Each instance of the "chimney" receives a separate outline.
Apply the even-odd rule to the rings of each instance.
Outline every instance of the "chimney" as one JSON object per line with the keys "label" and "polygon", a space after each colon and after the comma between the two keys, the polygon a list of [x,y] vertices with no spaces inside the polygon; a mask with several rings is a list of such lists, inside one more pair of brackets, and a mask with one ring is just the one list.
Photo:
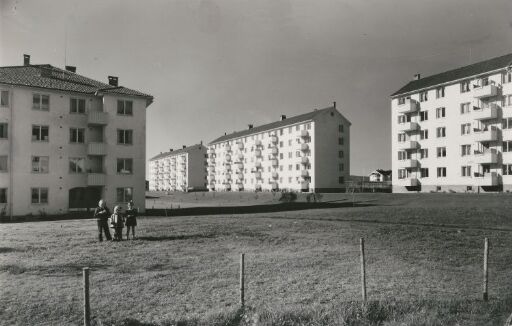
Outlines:
{"label": "chimney", "polygon": [[248,129],[252,129],[253,128],[253,124],[248,124]]}
{"label": "chimney", "polygon": [[171,147],[169,151],[172,152],[173,151],[173,147],[172,149]]}
{"label": "chimney", "polygon": [[30,64],[30,55],[24,54],[23,53],[24,65],[25,66],[31,65]]}
{"label": "chimney", "polygon": [[76,67],[74,66],[65,66],[65,69],[70,72],[75,73],[76,73]]}
{"label": "chimney", "polygon": [[420,80],[421,78],[421,74],[415,74],[413,80]]}
{"label": "chimney", "polygon": [[186,147],[186,145],[182,145],[182,148],[185,149]]}
{"label": "chimney", "polygon": [[203,141],[201,139],[200,144],[201,145],[203,145]]}
{"label": "chimney", "polygon": [[286,119],[286,115],[281,115],[280,120],[282,121]]}
{"label": "chimney", "polygon": [[333,102],[333,106],[336,110],[336,101]]}
{"label": "chimney", "polygon": [[109,85],[118,87],[118,77],[114,76],[108,76]]}
{"label": "chimney", "polygon": [[227,133],[227,132],[225,132],[224,134],[226,137]]}

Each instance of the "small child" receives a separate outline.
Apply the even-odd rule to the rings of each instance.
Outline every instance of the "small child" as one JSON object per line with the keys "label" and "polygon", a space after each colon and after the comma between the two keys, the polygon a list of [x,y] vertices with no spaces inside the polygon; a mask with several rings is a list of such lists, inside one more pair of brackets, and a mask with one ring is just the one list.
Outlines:
{"label": "small child", "polygon": [[125,224],[127,228],[126,238],[129,239],[130,227],[132,231],[132,239],[135,239],[135,226],[137,226],[137,221],[136,219],[138,211],[137,210],[134,206],[133,201],[129,201],[131,202],[128,202],[128,209],[127,209],[125,214],[126,218],[126,224]]}
{"label": "small child", "polygon": [[122,214],[121,212],[122,208],[119,206],[115,206],[114,211],[114,212],[111,216],[111,226],[114,230],[114,241],[121,241],[122,239],[122,231],[124,223],[124,219]]}

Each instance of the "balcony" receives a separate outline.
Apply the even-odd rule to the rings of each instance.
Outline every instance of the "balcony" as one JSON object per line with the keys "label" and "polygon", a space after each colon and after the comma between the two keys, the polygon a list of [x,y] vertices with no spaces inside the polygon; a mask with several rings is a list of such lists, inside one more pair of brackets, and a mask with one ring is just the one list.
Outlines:
{"label": "balcony", "polygon": [[305,170],[301,170],[301,177],[304,178],[309,178],[309,171],[304,169]]}
{"label": "balcony", "polygon": [[239,142],[237,145],[239,150],[245,149],[244,148],[244,143],[243,142]]}
{"label": "balcony", "polygon": [[473,116],[475,120],[479,120],[479,121],[492,119],[496,119],[498,116],[498,109],[496,104],[492,103],[493,104],[490,104],[488,108],[484,108],[476,110],[473,111]]}
{"label": "balcony", "polygon": [[279,152],[277,147],[273,147],[271,151],[271,154],[274,155],[278,155]]}
{"label": "balcony", "polygon": [[255,173],[255,178],[257,179],[261,179],[262,175],[262,173],[258,171],[256,172]]}
{"label": "balcony", "polygon": [[412,113],[417,111],[419,107],[418,102],[414,100],[408,99],[406,99],[404,104],[402,104],[398,105],[398,107],[397,112],[400,114]]}
{"label": "balcony", "polygon": [[277,136],[271,136],[271,142],[274,143],[274,144],[278,142],[278,140]]}
{"label": "balcony", "polygon": [[237,175],[236,175],[238,180],[243,180],[244,178],[244,174],[242,173],[237,173]]}
{"label": "balcony", "polygon": [[303,156],[301,159],[301,164],[307,165],[308,163],[309,165],[309,158],[307,156]]}
{"label": "balcony", "polygon": [[300,146],[301,151],[309,151],[309,145],[306,143],[301,144],[301,148]]}
{"label": "balcony", "polygon": [[209,174],[209,178],[211,181],[215,181],[215,177],[216,179],[215,175],[211,174],[210,176]]}
{"label": "balcony", "polygon": [[399,125],[399,130],[405,132],[415,131],[419,129],[419,127],[418,123],[414,122],[407,122]]}
{"label": "balcony", "polygon": [[494,164],[498,163],[498,155],[496,150],[495,149],[491,149],[484,152],[481,152],[475,151],[474,162],[477,164]]}
{"label": "balcony", "polygon": [[228,144],[225,148],[225,149],[227,153],[231,153],[232,151],[232,147],[229,145]]}
{"label": "balcony", "polygon": [[239,161],[243,160],[244,158],[244,156],[241,152],[239,155],[238,153],[238,157],[237,155]]}
{"label": "balcony", "polygon": [[90,125],[107,125],[108,123],[108,113],[101,111],[89,111],[87,115],[87,123]]}
{"label": "balcony", "polygon": [[272,178],[274,179],[278,179],[279,176],[277,172],[273,172],[272,174]]}
{"label": "balcony", "polygon": [[495,96],[498,94],[498,88],[496,85],[490,84],[489,85],[481,86],[477,87],[473,89],[473,96],[476,98],[483,98]]}
{"label": "balcony", "polygon": [[489,173],[485,173],[483,174],[479,173],[475,173],[475,177],[473,178],[477,186],[495,186],[499,185],[499,183],[498,176],[496,172],[491,172]]}
{"label": "balcony", "polygon": [[90,186],[105,186],[106,184],[106,175],[103,173],[88,173],[87,178],[87,185]]}
{"label": "balcony", "polygon": [[300,136],[303,138],[309,138],[309,131],[307,130],[301,130],[301,132]]}
{"label": "balcony", "polygon": [[215,148],[213,147],[208,147],[207,153],[210,154],[214,154],[215,152]]}
{"label": "balcony", "polygon": [[275,159],[271,160],[272,167],[273,166],[275,167],[278,166],[278,160],[276,159]]}
{"label": "balcony", "polygon": [[419,148],[420,148],[420,144],[417,141],[411,140],[399,144],[399,148],[402,150],[415,150]]}
{"label": "balcony", "polygon": [[277,182],[273,182],[271,185],[272,190],[278,190],[279,188],[278,184]]}
{"label": "balcony", "polygon": [[232,161],[231,160],[231,155],[226,155],[225,157],[225,161],[228,162]]}
{"label": "balcony", "polygon": [[261,157],[262,155],[262,151],[258,149],[256,150],[255,151],[255,156],[257,157]]}
{"label": "balcony", "polygon": [[399,161],[399,166],[403,168],[410,169],[419,167],[419,163],[418,160],[414,159],[409,159],[405,160]]}
{"label": "balcony", "polygon": [[244,168],[244,164],[242,162],[238,162],[236,163],[236,167],[238,170],[242,170]]}
{"label": "balcony", "polygon": [[309,189],[309,182],[307,181],[302,181],[301,184],[301,190],[306,191],[310,190]]}
{"label": "balcony", "polygon": [[262,147],[263,145],[262,146],[262,141],[260,140],[256,140],[255,142],[255,146],[258,147]]}
{"label": "balcony", "polygon": [[[102,156],[107,155],[107,144],[103,142],[91,142],[89,143],[88,144],[87,151],[87,155],[100,155]],[[158,169],[158,167],[154,167],[155,171],[159,170]]]}
{"label": "balcony", "polygon": [[474,141],[477,142],[482,142],[497,141],[498,139],[498,131],[496,127],[492,127],[485,130],[478,130],[474,132]]}
{"label": "balcony", "polygon": [[399,184],[406,187],[415,187],[420,185],[420,184],[419,180],[415,177],[408,177],[410,178],[400,179],[399,180]]}
{"label": "balcony", "polygon": [[256,169],[260,169],[262,166],[262,165],[260,161],[256,161],[258,162],[255,162],[255,167]]}

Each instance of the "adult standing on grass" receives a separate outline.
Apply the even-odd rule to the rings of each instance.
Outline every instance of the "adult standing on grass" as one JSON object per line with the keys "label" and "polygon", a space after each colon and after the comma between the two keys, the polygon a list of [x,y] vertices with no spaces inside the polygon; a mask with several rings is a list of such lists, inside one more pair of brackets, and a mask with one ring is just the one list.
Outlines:
{"label": "adult standing on grass", "polygon": [[124,219],[121,211],[122,209],[120,205],[116,206],[115,205],[114,212],[111,217],[111,227],[114,228],[114,241],[121,241],[122,239],[122,231],[124,224]]}
{"label": "adult standing on grass", "polygon": [[126,238],[129,239],[130,227],[132,231],[132,239],[135,239],[135,226],[137,226],[137,221],[136,219],[138,212],[136,208],[134,208],[134,202],[130,200],[128,203],[128,207],[125,214],[126,219],[126,223],[125,224],[127,228]]}
{"label": "adult standing on grass", "polygon": [[110,211],[106,205],[106,202],[102,199],[98,202],[98,207],[95,209],[94,216],[96,218],[98,230],[98,238],[101,243],[103,240],[103,231],[105,234],[106,240],[111,240],[111,236],[108,225],[108,219],[111,215]]}

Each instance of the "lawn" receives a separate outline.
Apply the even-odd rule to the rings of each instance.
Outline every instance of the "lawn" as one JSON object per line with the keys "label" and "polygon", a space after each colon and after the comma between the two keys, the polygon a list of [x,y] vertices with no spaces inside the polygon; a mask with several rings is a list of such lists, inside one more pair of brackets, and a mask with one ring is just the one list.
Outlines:
{"label": "lawn", "polygon": [[[139,217],[138,240],[115,243],[96,243],[96,226],[93,220],[77,220],[0,224],[0,323],[7,325],[76,325],[82,322],[82,266],[91,266],[91,309],[95,325],[243,325],[247,324],[268,325],[502,325],[512,310],[512,218],[512,194],[324,194],[322,201],[346,205],[329,208],[250,214],[179,216],[179,209],[168,217]],[[175,194],[147,200],[166,207],[179,202],[184,207],[201,206],[205,207],[279,204],[272,194],[217,194],[194,194]],[[361,305],[359,237],[366,238],[368,304]],[[490,238],[489,275],[489,303],[481,301],[483,246],[485,237]],[[240,252],[246,253],[246,311],[238,310],[238,266]]]}

